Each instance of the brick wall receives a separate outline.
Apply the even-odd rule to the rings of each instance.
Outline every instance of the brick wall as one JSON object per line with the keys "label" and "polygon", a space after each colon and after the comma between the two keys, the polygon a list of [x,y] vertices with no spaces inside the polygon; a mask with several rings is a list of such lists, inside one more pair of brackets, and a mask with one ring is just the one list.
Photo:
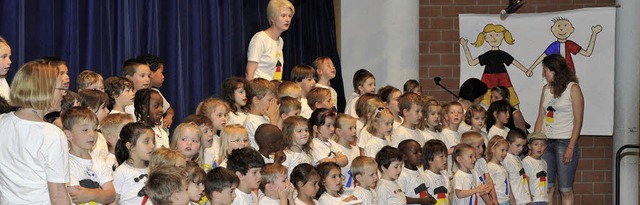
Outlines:
{"label": "brick wall", "polygon": [[[508,1],[504,0],[420,0],[420,48],[419,52],[420,66],[420,80],[424,93],[446,101],[452,101],[456,99],[433,83],[433,77],[442,77],[442,84],[457,93],[459,85],[459,51],[458,14],[467,13],[498,14],[500,10],[504,8]],[[589,136],[582,136],[580,140],[581,156],[574,186],[576,196],[575,198],[576,204],[608,204],[612,202],[612,148],[613,137],[607,136],[603,137]],[[519,13],[548,12],[590,7],[611,6],[615,5],[615,0],[527,0],[525,5],[518,11]],[[560,196],[556,195],[556,205]]]}

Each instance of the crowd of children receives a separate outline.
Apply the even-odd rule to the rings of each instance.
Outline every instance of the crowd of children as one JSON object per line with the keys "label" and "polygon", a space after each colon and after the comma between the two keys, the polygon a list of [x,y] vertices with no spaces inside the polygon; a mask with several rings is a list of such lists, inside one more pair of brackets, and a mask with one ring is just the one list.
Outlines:
{"label": "crowd of children", "polygon": [[[260,78],[249,80],[233,76],[223,82],[221,96],[208,98],[201,102],[194,113],[186,118],[172,131],[168,129],[174,121],[174,111],[159,89],[164,79],[162,61],[156,56],[144,55],[124,62],[121,76],[104,77],[90,70],[82,71],[77,79],[78,95],[68,90],[67,68],[61,60],[39,60],[25,64],[17,73],[21,74],[38,62],[58,73],[55,83],[57,92],[62,92],[61,106],[47,109],[48,113],[32,110],[41,120],[50,119],[66,136],[67,143],[59,142],[56,150],[69,151],[47,161],[69,175],[55,180],[66,183],[67,197],[75,204],[258,204],[308,204],[461,204],[543,204],[547,203],[546,164],[541,158],[546,146],[546,136],[541,133],[526,134],[526,130],[506,128],[512,111],[505,100],[496,100],[488,108],[463,102],[440,103],[431,96],[421,96],[420,84],[414,80],[407,81],[402,90],[387,85],[376,92],[375,76],[363,68],[353,75],[354,92],[350,95],[345,113],[336,113],[337,94],[328,82],[335,77],[335,68],[329,57],[318,57],[311,66],[299,65],[292,68],[290,81],[270,81]],[[6,102],[21,101],[4,80],[11,62],[0,61],[0,98],[3,105],[0,120],[11,120],[9,113],[18,112]],[[10,56],[10,46],[0,37],[0,57]],[[15,197],[11,188],[4,187],[1,202],[9,202]]]}

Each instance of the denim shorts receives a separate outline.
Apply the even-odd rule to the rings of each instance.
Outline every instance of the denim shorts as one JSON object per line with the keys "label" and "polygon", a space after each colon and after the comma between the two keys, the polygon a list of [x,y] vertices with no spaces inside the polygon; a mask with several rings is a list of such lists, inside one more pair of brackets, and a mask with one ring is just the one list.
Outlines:
{"label": "denim shorts", "polygon": [[564,153],[570,143],[570,139],[549,139],[547,142],[547,146],[542,157],[546,162],[548,167],[547,174],[547,186],[551,189],[555,187],[556,180],[558,181],[559,187],[559,192],[571,192],[573,187],[575,175],[580,154],[579,151],[579,146],[577,141],[573,150],[573,156],[572,161],[568,164],[564,164],[563,161]]}

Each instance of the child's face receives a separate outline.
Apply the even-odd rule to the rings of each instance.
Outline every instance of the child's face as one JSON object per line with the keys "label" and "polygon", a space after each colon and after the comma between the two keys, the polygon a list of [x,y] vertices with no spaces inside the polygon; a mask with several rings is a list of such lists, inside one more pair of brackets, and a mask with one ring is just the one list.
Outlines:
{"label": "child's face", "polygon": [[246,92],[244,88],[244,84],[239,84],[237,88],[234,90],[234,94],[233,98],[236,105],[241,107],[246,105],[247,101]]}
{"label": "child's face", "polygon": [[260,172],[261,168],[250,168],[245,175],[240,174],[240,172],[236,172],[240,180],[240,183],[244,183],[250,187],[251,189],[255,189],[259,188],[259,185],[261,181],[261,174]]}
{"label": "child's face", "polygon": [[105,104],[101,104],[96,111],[95,109],[94,111],[97,117],[99,122],[103,120],[109,113],[109,111]]}
{"label": "child's face", "polygon": [[332,109],[334,106],[334,104],[332,100],[331,99],[331,95],[329,92],[329,94],[324,96],[322,101],[318,104],[317,104],[316,108],[323,108]]}
{"label": "child's face", "polygon": [[404,120],[411,124],[412,125],[418,125],[423,117],[423,111],[422,106],[416,104],[412,104],[410,109],[406,110],[403,110]]}
{"label": "child's face", "polygon": [[10,58],[11,56],[11,49],[7,44],[1,43],[0,44],[0,76],[5,76],[8,74],[9,68],[12,62]]}
{"label": "child's face", "polygon": [[492,31],[492,32],[485,33],[485,41],[490,45],[493,47],[499,47],[501,44],[504,38],[504,34],[499,32]]}
{"label": "child's face", "polygon": [[289,186],[290,182],[289,183],[289,178],[287,175],[287,173],[279,173],[271,184],[273,187],[272,188],[276,190],[274,191],[278,191],[282,190],[288,186]]}
{"label": "child's face", "polygon": [[397,180],[400,175],[402,171],[403,165],[404,163],[401,161],[392,161],[389,166],[390,167],[386,168],[382,167],[382,171],[383,173],[386,172],[386,174],[392,181]]}
{"label": "child's face", "polygon": [[136,72],[132,75],[134,76],[124,76],[129,79],[133,82],[134,90],[136,91],[150,87],[151,80],[150,79],[151,71],[148,65],[140,65],[136,68]]}
{"label": "child's face", "polygon": [[104,84],[102,80],[99,80],[93,83],[86,87],[88,88],[85,89],[91,90],[95,90],[104,92]]}
{"label": "child's face", "polygon": [[378,121],[378,131],[377,135],[383,134],[382,135],[386,136],[390,135],[393,129],[393,120],[391,117],[390,119],[380,118]]}
{"label": "child's face", "polygon": [[356,132],[356,121],[354,120],[349,120],[351,121],[346,121],[342,123],[341,122],[339,126],[343,128],[336,128],[336,133],[340,138],[344,139],[349,142],[353,142],[357,139]]}
{"label": "child's face", "polygon": [[313,126],[317,128],[317,132],[318,132],[316,137],[320,138],[322,140],[327,140],[332,137],[335,132],[334,122],[334,118],[332,117],[327,117],[325,118],[325,122],[323,125],[319,126]]}
{"label": "child's face", "polygon": [[[262,99],[258,99],[258,105],[260,110],[264,110],[268,109],[269,106],[272,100],[275,100],[275,96],[274,93],[270,92],[268,92]],[[257,96],[256,98],[258,98]]]}
{"label": "child's face", "polygon": [[68,74],[68,69],[67,65],[63,64],[59,66],[58,67],[60,75],[61,73],[62,79],[62,84],[63,88],[68,89],[70,85],[70,78]]}
{"label": "child's face", "polygon": [[560,20],[555,22],[551,29],[552,34],[558,39],[560,40],[564,40],[568,38],[574,31],[574,28],[572,24],[567,20]]}
{"label": "child's face", "polygon": [[283,113],[281,116],[283,121],[289,117],[294,116],[299,116],[301,111],[300,109],[293,109],[291,110],[287,113]]}
{"label": "child's face", "polygon": [[439,171],[447,169],[447,161],[448,161],[446,153],[442,153],[434,156],[433,161],[429,161],[429,166],[431,170],[435,170],[438,171],[434,173],[439,173]]}
{"label": "child's face", "polygon": [[332,168],[329,172],[327,176],[325,177],[323,186],[324,186],[327,191],[327,192],[334,193],[338,193],[339,191],[342,187],[342,181],[341,170],[336,168]]}
{"label": "child's face", "polygon": [[76,124],[71,126],[71,130],[65,130],[65,134],[67,135],[67,139],[72,142],[71,143],[70,147],[74,148],[78,148],[82,150],[90,150],[94,145],[96,140],[97,134],[96,130],[97,126],[93,121],[89,120],[81,120]]}
{"label": "child's face", "polygon": [[445,115],[445,120],[450,124],[452,124],[457,125],[461,123],[464,113],[463,108],[460,106],[454,105],[456,106],[450,106],[449,109]]}
{"label": "child's face", "polygon": [[367,165],[369,166],[365,166],[364,170],[365,171],[360,174],[355,176],[357,181],[358,186],[365,187],[363,188],[371,189],[375,188],[379,178],[378,173],[378,171],[376,167],[372,165]]}
{"label": "child's face", "polygon": [[176,143],[176,149],[185,156],[186,159],[191,159],[196,155],[198,154],[200,146],[201,146],[200,137],[198,134],[197,130],[190,129],[186,129],[182,131],[182,135],[180,139],[175,139],[173,140],[178,140]]}
{"label": "child's face", "polygon": [[442,108],[440,106],[432,105],[428,107],[429,109],[427,115],[427,123],[430,128],[432,128],[439,125],[440,123],[440,113]]}
{"label": "child's face", "polygon": [[475,150],[475,155],[476,159],[482,158],[482,156],[484,152],[484,150],[482,146],[484,145],[484,143],[483,139],[479,137],[479,138],[475,140],[475,142],[471,145]]}
{"label": "child's face", "polygon": [[306,77],[308,78],[304,78],[301,82],[298,82],[298,83],[302,89],[303,93],[305,93],[305,98],[307,93],[312,89],[314,88],[316,83],[315,79],[311,77]]}
{"label": "child's face", "polygon": [[498,146],[494,146],[492,149],[493,158],[499,162],[502,162],[504,159],[506,157],[509,146],[505,144],[502,144]]}
{"label": "child's face", "polygon": [[121,91],[120,95],[115,96],[116,105],[117,104],[122,106],[126,106],[131,105],[134,103],[134,94],[135,94],[132,89],[133,88],[125,87],[125,89]]}
{"label": "child's face", "polygon": [[215,107],[208,117],[212,121],[213,125],[213,127],[217,130],[222,130],[226,124],[226,118],[228,111],[225,105],[219,105]]}
{"label": "child's face", "polygon": [[322,77],[323,78],[330,80],[336,77],[336,69],[332,61],[332,60],[327,58],[327,59],[324,60],[320,68],[319,70],[318,68],[318,75]]}
{"label": "child's face", "polygon": [[173,193],[171,198],[172,204],[179,205],[188,205],[190,201],[190,197],[189,193],[188,188],[189,185],[187,184],[186,179],[184,179],[182,184],[183,184],[180,190]]}
{"label": "child's face", "polygon": [[232,150],[244,148],[248,146],[250,141],[248,136],[243,134],[231,134],[229,140],[229,148]]}
{"label": "child's face", "polygon": [[515,155],[519,155],[522,151],[525,145],[526,145],[526,139],[516,138],[514,142],[510,142],[509,151],[509,153]]}
{"label": "child's face", "polygon": [[498,101],[503,100],[503,96],[499,93],[496,91],[491,91],[491,95],[490,102],[491,103]]}
{"label": "child's face", "polygon": [[294,133],[292,137],[293,142],[291,143],[294,145],[298,146],[302,146],[308,142],[309,140],[309,134],[308,127],[303,125],[296,125],[294,129]]}
{"label": "child's face", "polygon": [[375,88],[376,86],[375,82],[375,78],[369,77],[371,78],[367,78],[362,85],[361,84],[358,88],[360,91],[360,95],[367,93],[375,94]]}
{"label": "child's face", "polygon": [[203,134],[203,138],[204,140],[200,144],[206,148],[207,148],[211,147],[213,144],[214,136],[215,134],[208,125],[202,125],[198,127],[200,128],[200,129]]}
{"label": "child's face", "polygon": [[187,192],[188,190],[189,200],[193,202],[198,202],[204,194],[204,185],[203,183],[199,183],[189,182],[188,185]]}
{"label": "child's face", "polygon": [[217,192],[217,191],[212,192],[212,196],[215,200],[215,202],[212,200],[209,200],[213,202],[211,203],[214,204],[231,205],[233,202],[236,196],[235,191],[237,187],[235,184],[230,187],[225,187],[221,192]]}
{"label": "child's face", "polygon": [[419,87],[416,87],[410,90],[410,92],[417,93],[415,94],[421,95],[421,87],[417,86]]}
{"label": "child's face", "polygon": [[417,142],[412,142],[410,146],[408,146],[408,149],[403,151],[404,156],[406,157],[405,162],[406,164],[414,166],[419,166],[422,158],[422,150],[420,146]]}
{"label": "child's face", "polygon": [[494,117],[495,115],[496,121],[497,121],[504,125],[504,124],[508,123],[508,120],[510,116],[510,113],[508,112],[494,112]]}
{"label": "child's face", "polygon": [[149,114],[150,120],[156,124],[160,124],[162,118],[163,112],[163,101],[161,96],[157,93],[153,92],[150,96],[150,110]]}
{"label": "child's face", "polygon": [[394,112],[394,115],[400,112],[398,103],[399,104],[398,100],[401,95],[401,93],[400,91],[396,91],[396,92],[391,93],[388,100],[389,102],[386,103],[386,105],[393,114]]}
{"label": "child's face", "polygon": [[151,154],[155,147],[155,134],[153,130],[149,129],[145,129],[145,132],[139,136],[138,137],[137,141],[135,146],[130,146],[129,151],[130,149],[130,157],[135,159],[136,160],[141,160],[146,161],[150,160]]}
{"label": "child's face", "polygon": [[476,159],[475,155],[474,150],[470,149],[469,150],[465,150],[461,155],[456,158],[457,161],[460,166],[465,169],[469,170],[474,169]]}
{"label": "child's face", "polygon": [[158,69],[154,72],[151,72],[150,77],[151,86],[154,87],[161,87],[163,83],[164,79],[163,69],[164,70],[163,64],[160,64]]}
{"label": "child's face", "polygon": [[528,145],[530,152],[529,156],[538,159],[541,157],[545,150],[547,145],[546,146],[546,141],[542,140],[533,140],[532,142],[528,144]]}
{"label": "child's face", "polygon": [[480,130],[485,127],[485,124],[486,114],[483,112],[479,113],[474,113],[471,119],[471,123],[473,128],[479,130]]}
{"label": "child's face", "polygon": [[299,195],[314,197],[316,196],[314,195],[318,192],[319,188],[319,176],[315,175],[310,177],[312,178],[306,182],[304,185],[299,187]]}

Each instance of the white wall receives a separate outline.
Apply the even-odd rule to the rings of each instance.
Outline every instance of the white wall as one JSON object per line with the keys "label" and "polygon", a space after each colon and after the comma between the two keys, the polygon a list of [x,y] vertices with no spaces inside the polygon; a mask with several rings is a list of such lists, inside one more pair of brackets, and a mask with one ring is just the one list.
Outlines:
{"label": "white wall", "polygon": [[401,89],[405,81],[409,79],[419,79],[419,67],[418,63],[419,51],[419,0],[413,0],[394,1],[388,0],[368,0],[364,1],[348,0],[342,0],[340,13],[341,19],[341,51],[342,73],[344,81],[345,93],[347,97],[353,90],[352,81],[353,75],[359,68],[365,68],[376,76],[376,88],[378,89],[386,85],[391,85]]}

